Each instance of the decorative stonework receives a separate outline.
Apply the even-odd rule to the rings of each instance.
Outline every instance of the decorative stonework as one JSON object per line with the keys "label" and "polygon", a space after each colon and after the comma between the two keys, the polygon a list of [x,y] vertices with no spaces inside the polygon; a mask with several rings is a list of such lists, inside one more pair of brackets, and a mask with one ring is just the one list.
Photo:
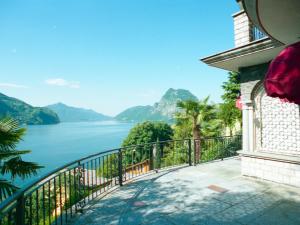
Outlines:
{"label": "decorative stonework", "polygon": [[255,134],[255,150],[258,151],[273,152],[273,153],[293,155],[300,155],[300,110],[299,105],[293,104],[294,103],[282,102],[280,99],[267,96],[262,85],[261,85],[256,94],[254,104],[255,116],[254,120]]}

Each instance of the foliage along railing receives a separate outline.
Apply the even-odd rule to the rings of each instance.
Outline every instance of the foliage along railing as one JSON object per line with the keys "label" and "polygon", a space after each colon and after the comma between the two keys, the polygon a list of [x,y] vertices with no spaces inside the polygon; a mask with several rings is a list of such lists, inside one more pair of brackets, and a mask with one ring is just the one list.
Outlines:
{"label": "foliage along railing", "polygon": [[[231,157],[237,155],[237,150],[241,150],[242,148],[242,136],[240,135],[235,135],[237,136],[214,137],[201,139],[200,144],[201,142],[201,162],[206,162],[219,159],[223,159],[229,157]],[[194,140],[195,144],[200,141],[198,140]]]}
{"label": "foliage along railing", "polygon": [[200,141],[201,145],[203,161],[208,161],[235,155],[237,150],[241,148],[241,136],[235,136],[233,137],[209,138],[198,140],[177,140],[149,143],[141,145],[129,146],[103,152],[86,157],[63,166],[44,176],[27,187],[18,192],[13,196],[0,203],[0,225],[17,224],[15,225],[33,224],[40,225],[61,224],[65,224],[90,201],[117,185],[122,186],[124,182],[129,181],[136,177],[161,169],[175,166],[186,165],[191,165],[196,161],[193,153],[194,145]]}

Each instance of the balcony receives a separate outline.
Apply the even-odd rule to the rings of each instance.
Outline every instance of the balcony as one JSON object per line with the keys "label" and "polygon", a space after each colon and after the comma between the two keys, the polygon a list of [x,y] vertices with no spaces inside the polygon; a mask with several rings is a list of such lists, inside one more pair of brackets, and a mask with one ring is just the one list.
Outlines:
{"label": "balcony", "polygon": [[234,42],[235,46],[231,49],[200,59],[205,63],[211,66],[219,68],[230,71],[234,71],[239,72],[240,69],[243,68],[266,63],[270,62],[285,46],[281,43],[269,37],[257,26],[252,23],[249,19],[245,11],[243,9],[233,15],[234,25]]}
{"label": "balcony", "polygon": [[283,1],[279,0],[269,0],[259,1],[247,0],[243,0],[242,8],[246,11],[252,22],[263,30],[268,33],[271,38],[280,42],[285,45],[289,45],[294,43],[299,42],[300,33],[299,22],[300,16],[299,14],[300,2],[296,0],[287,0]]}
{"label": "balcony", "polygon": [[258,27],[254,26],[251,27],[252,35],[251,33],[252,41],[256,41],[267,37],[267,35],[261,31]]}
{"label": "balcony", "polygon": [[[0,225],[14,224],[18,225],[31,224],[72,224],[76,225],[87,224],[252,224],[299,224],[298,212],[300,208],[300,191],[292,187],[240,176],[240,161],[236,151],[241,149],[241,135],[232,137],[207,138],[199,140],[181,140],[150,143],[111,150],[89,156],[63,166],[39,179],[0,204]],[[201,145],[202,153],[201,162],[197,163],[195,149]]]}
{"label": "balcony", "polygon": [[115,188],[120,187],[130,182],[139,177],[169,169],[198,164],[196,150],[201,144],[202,152],[202,162],[214,160],[236,155],[237,151],[241,149],[241,136],[234,136],[232,137],[227,137],[207,138],[199,140],[174,140],[122,147],[118,149],[110,150],[91,155],[62,166],[44,176],[0,203],[0,225],[13,224],[19,225],[30,224],[67,224],[77,214],[85,210],[95,198],[105,195]]}

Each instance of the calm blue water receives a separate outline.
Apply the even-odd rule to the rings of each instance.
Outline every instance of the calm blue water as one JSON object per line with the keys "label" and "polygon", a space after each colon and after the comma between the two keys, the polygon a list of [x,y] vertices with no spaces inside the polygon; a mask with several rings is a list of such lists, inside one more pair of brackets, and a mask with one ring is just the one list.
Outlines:
{"label": "calm blue water", "polygon": [[57,125],[28,126],[26,135],[18,147],[19,150],[31,150],[32,154],[24,155],[22,159],[30,161],[37,162],[45,168],[39,171],[39,176],[33,177],[25,181],[16,180],[17,184],[22,186],[45,173],[63,165],[64,164],[93,153],[99,152],[119,147],[133,125],[134,124],[120,123],[113,121],[107,121],[105,122],[90,122],[68,123],[61,123]]}

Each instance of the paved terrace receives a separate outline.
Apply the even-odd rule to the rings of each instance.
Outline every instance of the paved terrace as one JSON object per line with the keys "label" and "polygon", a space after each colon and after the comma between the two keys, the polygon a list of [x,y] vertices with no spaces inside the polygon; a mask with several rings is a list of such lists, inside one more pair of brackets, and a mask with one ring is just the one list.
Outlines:
{"label": "paved terrace", "polygon": [[187,224],[220,225],[292,225],[300,224],[300,190],[292,187],[240,176],[240,160],[236,158],[221,161],[204,164],[194,167],[186,167],[171,171],[166,171],[146,176],[113,191],[101,199],[97,199],[84,210],[82,214],[75,218],[72,224],[76,225],[99,224],[132,224],[183,225]]}

